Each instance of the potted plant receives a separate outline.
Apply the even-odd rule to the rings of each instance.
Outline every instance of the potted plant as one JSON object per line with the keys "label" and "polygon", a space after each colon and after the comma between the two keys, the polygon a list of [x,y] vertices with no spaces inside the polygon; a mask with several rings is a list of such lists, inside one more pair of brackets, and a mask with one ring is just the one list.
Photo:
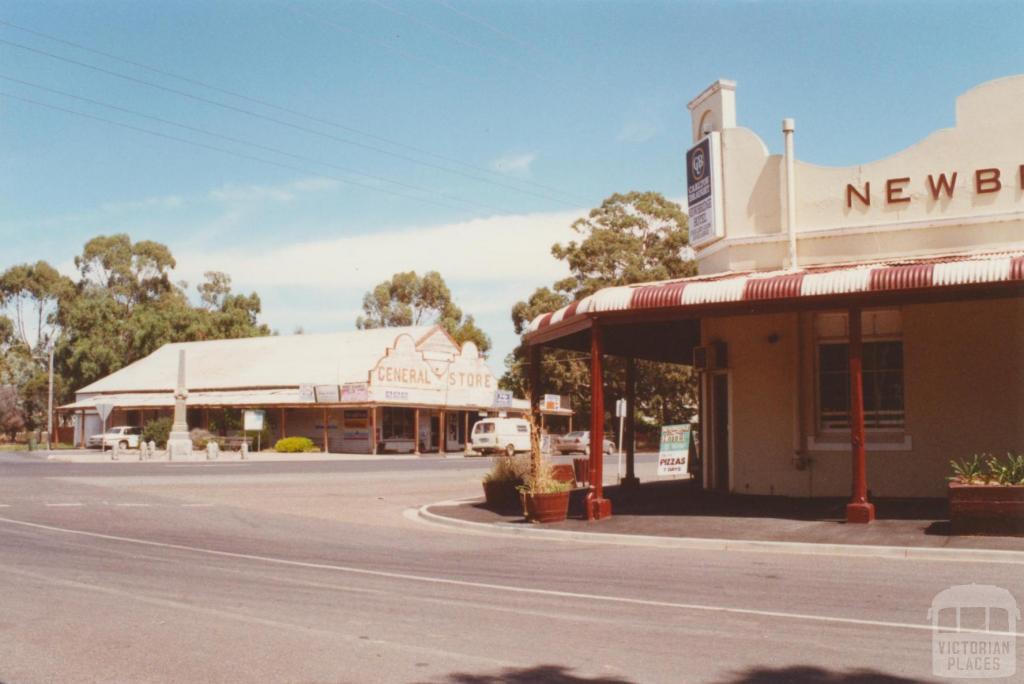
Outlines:
{"label": "potted plant", "polygon": [[975,454],[971,458],[950,462],[954,473],[949,479],[948,493],[949,497],[951,530],[952,534],[990,534],[1024,536],[1024,454],[1007,454],[1005,459]]}
{"label": "potted plant", "polygon": [[520,501],[518,488],[524,484],[530,469],[530,463],[528,458],[522,455],[516,456],[503,456],[497,456],[491,469],[484,477],[482,481],[485,498],[485,505],[492,510],[504,511],[515,510],[519,507]]}
{"label": "potted plant", "polygon": [[540,523],[561,521],[567,518],[570,493],[573,484],[555,478],[550,464],[545,461],[541,451],[539,430],[532,416],[528,414],[527,419],[530,426],[530,469],[523,484],[518,487],[522,500],[523,510],[527,521]]}

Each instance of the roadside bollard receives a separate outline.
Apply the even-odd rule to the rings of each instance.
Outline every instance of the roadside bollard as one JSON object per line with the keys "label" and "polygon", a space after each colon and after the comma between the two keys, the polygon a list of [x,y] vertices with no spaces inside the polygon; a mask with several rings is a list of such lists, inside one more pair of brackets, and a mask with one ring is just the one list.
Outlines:
{"label": "roadside bollard", "polygon": [[212,440],[207,443],[206,448],[207,460],[216,460],[219,455],[219,444],[215,441]]}
{"label": "roadside bollard", "polygon": [[240,456],[241,460],[246,460],[248,452],[248,445],[247,441],[243,440],[240,447]]}
{"label": "roadside bollard", "polygon": [[111,453],[111,457],[113,461],[118,461],[120,456],[120,442],[115,442],[112,448]]}
{"label": "roadside bollard", "polygon": [[147,445],[147,460],[151,460],[155,458],[156,454],[156,445],[154,440],[150,440]]}

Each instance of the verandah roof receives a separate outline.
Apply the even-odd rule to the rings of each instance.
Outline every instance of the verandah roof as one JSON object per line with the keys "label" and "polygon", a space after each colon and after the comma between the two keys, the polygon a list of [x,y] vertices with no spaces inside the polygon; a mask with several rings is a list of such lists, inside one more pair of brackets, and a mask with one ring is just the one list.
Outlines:
{"label": "verandah roof", "polygon": [[842,306],[855,298],[865,305],[893,303],[893,295],[917,293],[940,297],[975,291],[980,295],[993,291],[1003,294],[1024,293],[1024,250],[998,253],[949,255],[936,257],[879,260],[835,265],[813,266],[796,270],[728,272],[674,280],[605,288],[556,311],[537,316],[527,328],[526,341],[532,344],[549,342],[572,335],[589,326],[591,319],[637,317],[648,313],[653,321],[663,313],[665,319],[733,312],[751,312],[773,310],[772,305],[791,304],[793,308]]}

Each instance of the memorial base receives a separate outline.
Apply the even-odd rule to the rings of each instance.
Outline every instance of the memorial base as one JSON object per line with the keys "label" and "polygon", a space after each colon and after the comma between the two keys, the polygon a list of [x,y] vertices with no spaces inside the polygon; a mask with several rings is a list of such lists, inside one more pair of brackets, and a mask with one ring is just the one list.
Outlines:
{"label": "memorial base", "polygon": [[168,460],[181,459],[188,459],[192,457],[193,449],[193,444],[187,432],[172,432],[169,436],[167,444]]}

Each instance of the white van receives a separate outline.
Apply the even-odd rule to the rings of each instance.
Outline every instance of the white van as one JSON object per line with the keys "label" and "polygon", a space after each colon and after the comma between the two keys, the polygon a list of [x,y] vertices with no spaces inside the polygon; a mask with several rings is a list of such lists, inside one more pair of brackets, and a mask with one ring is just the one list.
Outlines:
{"label": "white van", "polygon": [[530,430],[528,422],[521,418],[487,418],[479,421],[474,425],[471,436],[471,445],[474,450],[486,453],[503,451],[507,455],[512,456],[517,452],[530,451]]}

